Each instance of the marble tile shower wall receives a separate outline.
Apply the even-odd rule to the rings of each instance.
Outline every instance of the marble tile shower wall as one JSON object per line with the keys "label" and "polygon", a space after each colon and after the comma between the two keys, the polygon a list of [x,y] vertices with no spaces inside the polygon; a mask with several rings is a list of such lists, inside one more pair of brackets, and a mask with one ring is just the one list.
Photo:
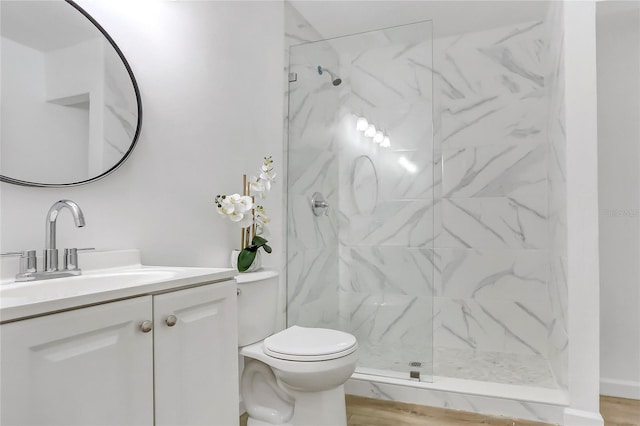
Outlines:
{"label": "marble tile shower wall", "polygon": [[434,256],[436,268],[435,289],[434,346],[441,347],[539,355],[546,358],[549,352],[549,336],[554,323],[548,296],[549,260],[547,157],[548,153],[547,120],[549,106],[545,84],[545,26],[540,21],[481,32],[434,40],[434,86],[436,90],[435,132],[436,156],[443,163],[436,169],[441,185],[436,188],[437,212]]}

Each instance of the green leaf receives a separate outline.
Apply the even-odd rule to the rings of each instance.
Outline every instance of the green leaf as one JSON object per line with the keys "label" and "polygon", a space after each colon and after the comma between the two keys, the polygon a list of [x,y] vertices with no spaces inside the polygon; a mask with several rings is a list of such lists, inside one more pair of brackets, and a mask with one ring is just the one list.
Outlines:
{"label": "green leaf", "polygon": [[265,252],[270,253],[272,252],[272,248],[269,245],[265,244],[264,243],[263,247],[265,251]]}
{"label": "green leaf", "polygon": [[254,260],[256,256],[257,252],[257,248],[253,251],[249,251],[251,250],[244,249],[240,252],[238,256],[237,267],[239,272],[245,272],[250,267]]}
{"label": "green leaf", "polygon": [[259,236],[255,236],[252,240],[252,244],[258,246],[258,247],[262,246],[268,242],[266,239]]}

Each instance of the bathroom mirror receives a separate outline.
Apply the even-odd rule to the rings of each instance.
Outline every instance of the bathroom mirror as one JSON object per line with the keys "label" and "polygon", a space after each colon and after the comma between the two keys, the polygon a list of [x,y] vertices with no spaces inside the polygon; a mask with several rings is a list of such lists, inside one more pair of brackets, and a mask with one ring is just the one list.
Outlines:
{"label": "bathroom mirror", "polygon": [[58,187],[80,185],[102,178],[117,169],[128,157],[134,148],[141,129],[142,112],[139,90],[130,66],[109,34],[85,11],[71,0],[1,0],[0,5],[1,99],[0,134],[0,181],[22,185],[45,187]]}

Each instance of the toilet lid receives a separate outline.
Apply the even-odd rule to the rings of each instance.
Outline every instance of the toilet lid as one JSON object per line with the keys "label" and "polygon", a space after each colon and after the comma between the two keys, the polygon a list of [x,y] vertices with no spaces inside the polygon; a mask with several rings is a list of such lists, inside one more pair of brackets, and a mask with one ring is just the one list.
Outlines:
{"label": "toilet lid", "polygon": [[264,340],[264,352],[268,355],[278,358],[288,360],[303,360],[314,361],[338,358],[349,354],[353,352],[357,349],[357,342],[355,337],[351,334],[335,330],[319,328],[309,328],[293,326],[285,330],[275,334],[269,337]]}

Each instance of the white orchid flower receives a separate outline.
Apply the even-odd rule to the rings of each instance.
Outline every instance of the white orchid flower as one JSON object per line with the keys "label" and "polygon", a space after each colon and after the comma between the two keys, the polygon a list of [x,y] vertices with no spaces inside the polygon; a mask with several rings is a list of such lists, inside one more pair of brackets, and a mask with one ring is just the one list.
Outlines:
{"label": "white orchid flower", "polygon": [[266,215],[266,211],[263,206],[259,205],[256,208],[255,213],[256,233],[257,235],[268,236],[269,234],[268,230],[266,225],[270,222],[270,218]]}
{"label": "white orchid flower", "polygon": [[266,214],[258,212],[256,214],[256,221],[262,223],[262,224],[266,224],[270,223],[271,220]]}
{"label": "white orchid flower", "polygon": [[229,219],[233,222],[239,222],[243,220],[245,216],[243,213],[237,211],[233,211],[232,213],[228,215]]}
{"label": "white orchid flower", "polygon": [[251,226],[253,219],[251,213],[241,213],[236,210],[232,214],[228,215],[229,219],[233,222],[237,224],[241,228],[245,228]]}
{"label": "white orchid flower", "polygon": [[273,161],[271,157],[265,157],[265,161],[261,167],[260,180],[264,186],[266,192],[270,191],[271,187],[271,183],[275,182],[276,175],[273,171],[272,165]]}
{"label": "white orchid flower", "polygon": [[226,200],[229,200],[231,203],[236,204],[240,201],[242,196],[237,193],[235,193],[226,197]]}
{"label": "white orchid flower", "polygon": [[256,224],[256,235],[262,236],[262,237],[266,238],[270,236],[270,233],[268,229],[265,225],[261,224],[257,223],[259,224]]}
{"label": "white orchid flower", "polygon": [[241,221],[237,222],[237,225],[241,228],[245,228],[250,227],[253,223],[253,217],[250,211],[249,213],[245,213],[243,218]]}
{"label": "white orchid flower", "polygon": [[261,199],[262,198],[265,198],[265,187],[261,179],[260,179],[253,176],[250,179],[250,187],[253,193],[259,195]]}
{"label": "white orchid flower", "polygon": [[[237,224],[242,228],[248,228],[255,224],[256,235],[268,236],[268,232],[267,225],[271,220],[262,206],[256,206],[252,196],[236,194],[228,195],[216,195],[215,200],[218,213],[229,218],[233,222]],[[271,190],[272,184],[275,181],[276,175],[273,170],[273,161],[271,157],[264,157],[264,161],[260,168],[258,177],[251,176],[249,180],[249,186],[251,194],[265,198],[267,193]]]}
{"label": "white orchid flower", "polygon": [[237,210],[242,213],[249,212],[253,207],[253,201],[251,197],[249,196],[241,196],[237,202],[235,204],[236,210]]}
{"label": "white orchid flower", "polygon": [[225,197],[227,198],[221,200],[218,208],[218,212],[221,214],[226,215],[230,215],[234,213],[236,209],[235,208],[234,204],[229,200],[229,197]]}
{"label": "white orchid flower", "polygon": [[271,184],[276,181],[275,180],[276,175],[273,171],[273,169],[269,166],[263,165],[261,169],[263,170],[260,174],[260,180],[264,186],[267,193],[271,188]]}
{"label": "white orchid flower", "polygon": [[271,182],[267,176],[266,176],[263,172],[260,177],[262,185],[263,185],[265,193],[270,191],[271,187]]}
{"label": "white orchid flower", "polygon": [[277,173],[273,172],[273,168],[269,166],[263,165],[261,168],[261,172],[260,177],[263,179],[267,179],[273,182]]}

